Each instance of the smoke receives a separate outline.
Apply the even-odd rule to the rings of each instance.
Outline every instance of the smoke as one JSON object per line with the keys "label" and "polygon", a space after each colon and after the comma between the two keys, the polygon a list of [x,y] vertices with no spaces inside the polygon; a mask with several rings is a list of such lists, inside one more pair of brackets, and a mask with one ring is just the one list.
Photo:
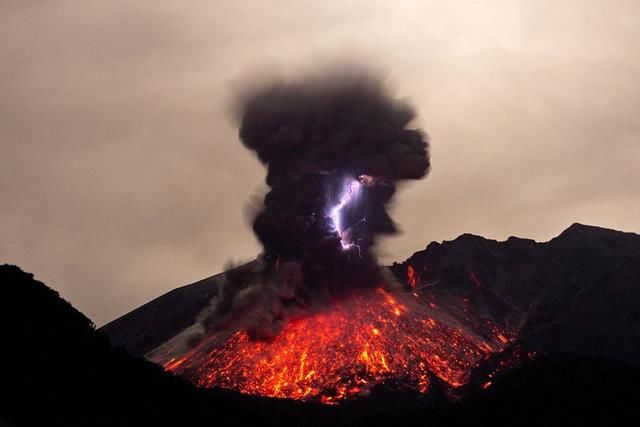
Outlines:
{"label": "smoke", "polygon": [[253,151],[267,169],[266,183],[270,188],[253,219],[253,230],[265,249],[256,262],[229,271],[218,294],[198,319],[205,334],[242,328],[257,337],[269,337],[277,333],[288,318],[298,311],[340,296],[356,288],[379,286],[390,281],[378,265],[372,249],[378,235],[395,233],[397,229],[387,211],[398,181],[423,178],[430,169],[428,138],[421,130],[408,128],[416,114],[407,103],[391,96],[382,80],[364,72],[350,71],[286,82],[279,81],[264,85],[244,97],[239,108],[239,137],[244,146]]}

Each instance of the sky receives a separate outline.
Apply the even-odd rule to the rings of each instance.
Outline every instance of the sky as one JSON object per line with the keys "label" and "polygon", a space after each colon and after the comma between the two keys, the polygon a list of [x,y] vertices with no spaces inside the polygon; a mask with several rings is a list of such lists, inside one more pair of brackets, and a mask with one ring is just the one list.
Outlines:
{"label": "sky", "polygon": [[176,287],[213,275],[230,262],[248,261],[261,251],[244,214],[251,198],[264,192],[264,167],[239,143],[233,110],[238,94],[275,76],[286,79],[347,62],[359,62],[384,77],[392,93],[409,101],[419,114],[415,124],[431,137],[432,170],[427,179],[402,186],[391,213],[404,233],[384,240],[377,249],[383,262],[401,261],[433,241],[451,240],[466,232],[502,241],[512,235],[547,241],[575,222],[640,232],[640,54],[640,4],[637,0],[347,1],[238,1],[98,0],[0,1],[0,263],[15,263],[52,287],[99,326]]}

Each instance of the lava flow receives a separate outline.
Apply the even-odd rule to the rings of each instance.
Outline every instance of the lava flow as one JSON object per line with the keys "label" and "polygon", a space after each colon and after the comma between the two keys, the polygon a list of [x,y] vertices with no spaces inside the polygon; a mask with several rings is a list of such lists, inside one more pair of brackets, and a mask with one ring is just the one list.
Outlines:
{"label": "lava flow", "polygon": [[349,398],[367,395],[374,386],[386,380],[397,380],[424,393],[428,392],[434,376],[455,388],[466,382],[471,367],[482,357],[499,350],[506,344],[499,339],[503,336],[499,331],[486,339],[455,326],[454,322],[437,320],[443,317],[432,308],[407,299],[407,304],[401,302],[408,294],[398,295],[379,288],[357,292],[333,304],[325,310],[303,318],[291,320],[282,332],[270,341],[251,340],[246,332],[237,332],[220,345],[213,345],[214,336],[183,357],[171,359],[165,365],[166,369],[182,375],[199,386],[228,388],[249,394],[305,400],[314,400],[330,404]]}

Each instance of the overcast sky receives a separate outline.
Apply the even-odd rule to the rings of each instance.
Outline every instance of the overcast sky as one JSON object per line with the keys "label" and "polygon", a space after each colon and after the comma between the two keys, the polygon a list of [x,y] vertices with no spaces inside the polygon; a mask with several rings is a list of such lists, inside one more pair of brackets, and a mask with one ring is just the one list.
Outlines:
{"label": "overcast sky", "polygon": [[428,178],[401,188],[392,214],[405,233],[383,242],[379,250],[384,261],[402,260],[431,241],[451,240],[465,231],[502,241],[512,235],[547,241],[575,221],[629,231],[640,231],[640,2],[636,0],[388,1],[91,1],[0,1],[0,262],[14,263],[35,274],[100,325],[173,288],[219,272],[228,260],[248,260],[261,251],[242,212],[252,195],[262,190],[265,169],[239,144],[231,109],[236,91],[273,75],[295,75],[343,58],[356,59],[386,76],[393,92],[410,100],[420,114],[416,125],[428,131],[432,141],[432,171]]}

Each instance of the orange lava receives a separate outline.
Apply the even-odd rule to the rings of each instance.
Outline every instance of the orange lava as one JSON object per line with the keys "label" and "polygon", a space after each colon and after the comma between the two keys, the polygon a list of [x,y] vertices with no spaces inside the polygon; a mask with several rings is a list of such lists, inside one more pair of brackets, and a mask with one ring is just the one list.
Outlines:
{"label": "orange lava", "polygon": [[283,331],[271,341],[251,340],[245,332],[237,332],[222,344],[212,347],[212,341],[203,343],[184,357],[165,362],[165,369],[184,376],[199,386],[228,388],[249,394],[333,403],[352,397],[367,395],[374,385],[390,379],[397,380],[424,393],[428,391],[435,376],[454,388],[466,382],[471,368],[479,359],[504,347],[501,334],[486,340],[438,319],[437,309],[414,302],[405,305],[393,294],[380,288],[357,293],[338,301],[326,310],[300,319],[290,321]]}
{"label": "orange lava", "polygon": [[410,265],[408,265],[407,270],[407,281],[411,288],[415,288],[417,283],[417,279],[416,274],[414,268]]}

